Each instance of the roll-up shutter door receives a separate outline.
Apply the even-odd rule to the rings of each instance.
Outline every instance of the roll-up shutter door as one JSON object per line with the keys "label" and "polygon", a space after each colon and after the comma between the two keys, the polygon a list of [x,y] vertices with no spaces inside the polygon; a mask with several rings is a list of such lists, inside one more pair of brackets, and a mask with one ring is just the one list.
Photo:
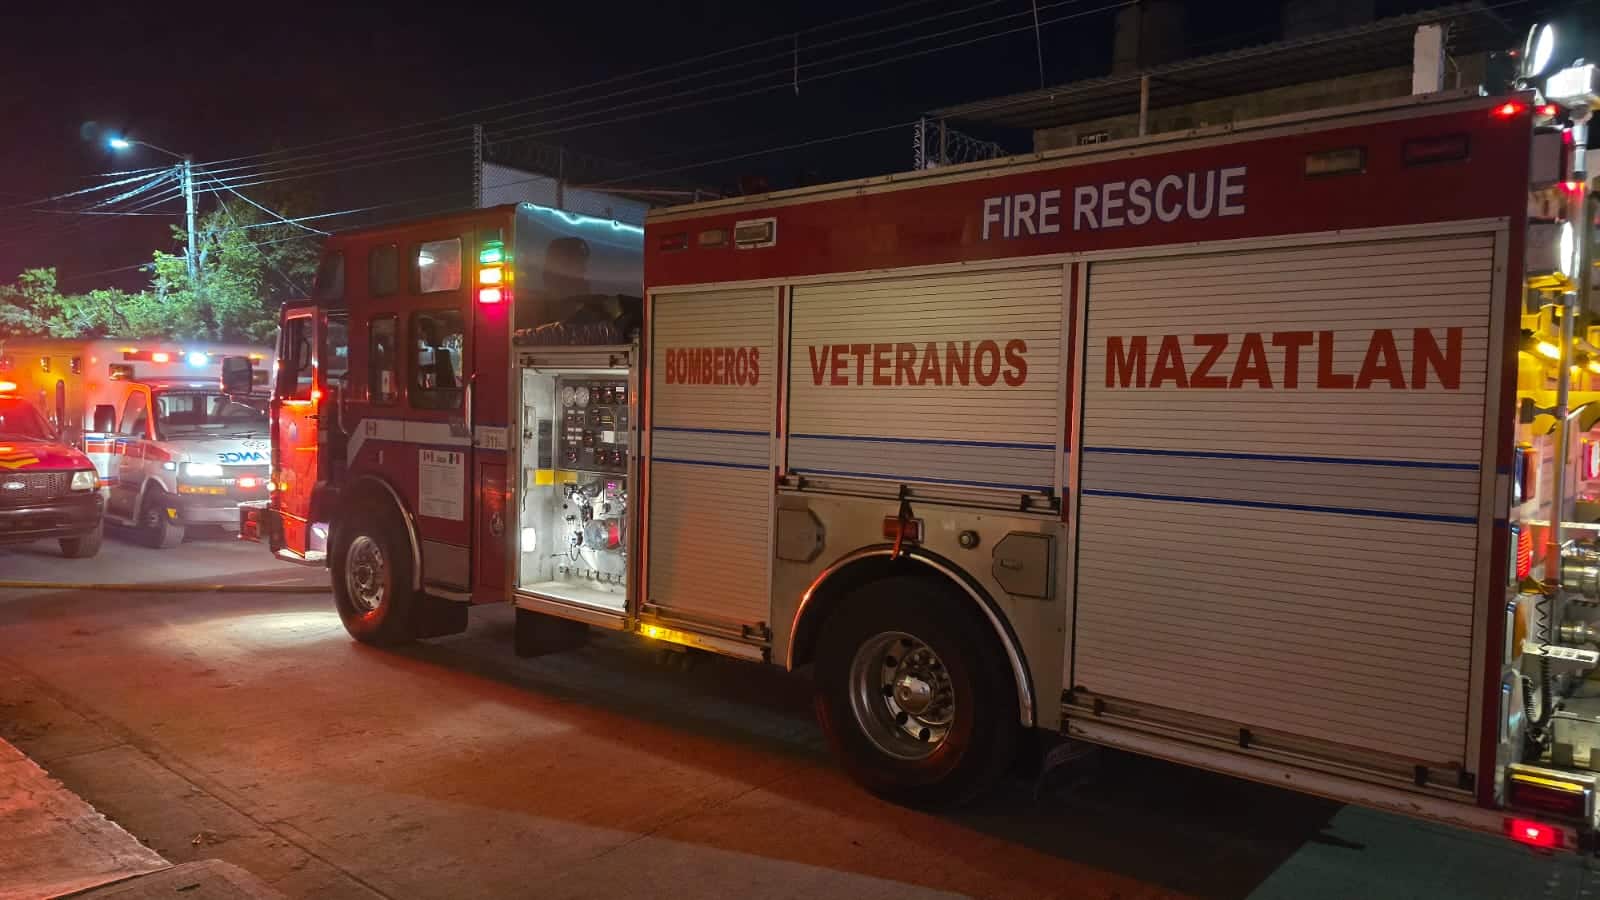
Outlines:
{"label": "roll-up shutter door", "polygon": [[651,439],[647,600],[665,611],[752,625],[768,622],[770,606],[770,536],[774,490],[772,467],[776,367],[777,298],[773,289],[666,294],[654,297],[652,310]]}
{"label": "roll-up shutter door", "polygon": [[1199,714],[1252,729],[1308,737],[1436,766],[1462,764],[1466,750],[1486,384],[1494,247],[1490,235],[1343,244],[1093,264],[1088,288],[1073,684],[1102,697]]}
{"label": "roll-up shutter door", "polygon": [[1063,433],[1059,384],[1063,314],[1063,269],[1048,267],[797,286],[792,293],[788,466],[795,472],[1003,490],[1047,493],[1056,489],[1056,459]]}

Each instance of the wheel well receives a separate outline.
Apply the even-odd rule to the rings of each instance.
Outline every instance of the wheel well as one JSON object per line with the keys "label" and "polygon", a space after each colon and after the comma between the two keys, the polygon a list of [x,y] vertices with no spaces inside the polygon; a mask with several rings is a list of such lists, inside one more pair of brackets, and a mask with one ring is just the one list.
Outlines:
{"label": "wheel well", "polygon": [[1011,672],[1023,725],[1032,726],[1034,718],[1033,689],[1020,645],[1005,619],[981,587],[961,575],[959,569],[919,552],[899,559],[891,559],[888,547],[865,549],[835,564],[823,573],[803,597],[790,636],[787,667],[791,670],[813,662],[822,625],[841,605],[845,597],[858,587],[892,576],[921,576],[945,582],[973,601],[963,606],[971,616],[975,626],[993,635],[1011,664]]}
{"label": "wheel well", "polygon": [[[406,534],[412,555],[412,580],[414,589],[420,589],[422,582],[422,564],[420,545],[412,518],[405,509],[399,494],[386,481],[372,476],[363,476],[355,481],[347,491],[341,493],[331,513],[329,544],[331,549],[339,539],[344,517],[363,506],[369,505],[376,508],[389,508],[396,514]],[[333,554],[329,553],[328,560],[332,566]]]}

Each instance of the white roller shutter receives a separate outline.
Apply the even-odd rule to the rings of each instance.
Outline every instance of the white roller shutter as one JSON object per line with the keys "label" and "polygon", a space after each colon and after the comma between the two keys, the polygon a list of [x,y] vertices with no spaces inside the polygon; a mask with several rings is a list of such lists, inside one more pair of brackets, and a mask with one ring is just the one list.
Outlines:
{"label": "white roller shutter", "polygon": [[777,298],[773,289],[666,294],[652,299],[651,439],[647,600],[663,610],[752,625],[767,622],[770,613],[770,537],[774,493],[772,446],[775,417]]}
{"label": "white roller shutter", "polygon": [[789,372],[789,468],[795,472],[1043,493],[1056,489],[1056,459],[1063,433],[1060,382],[1061,335],[1064,312],[1061,267],[1047,267],[798,286],[793,291]]}
{"label": "white roller shutter", "polygon": [[1196,713],[1249,728],[1314,738],[1437,766],[1466,760],[1484,404],[1494,249],[1490,235],[1307,247],[1094,264],[1089,272],[1073,684],[1103,697]]}

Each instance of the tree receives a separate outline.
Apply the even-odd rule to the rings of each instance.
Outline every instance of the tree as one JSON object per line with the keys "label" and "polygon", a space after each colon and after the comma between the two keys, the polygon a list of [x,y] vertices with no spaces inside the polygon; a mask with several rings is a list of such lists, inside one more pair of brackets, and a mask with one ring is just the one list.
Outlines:
{"label": "tree", "polygon": [[[320,248],[317,236],[248,204],[223,201],[197,224],[197,275],[190,279],[183,255],[156,252],[150,294],[171,329],[171,336],[214,340],[233,339],[257,342],[269,340],[276,327],[277,311],[284,301],[308,295]],[[186,235],[175,229],[175,238],[181,243]]]}
{"label": "tree", "polygon": [[[59,292],[54,268],[25,270],[13,283],[0,285],[0,336],[164,338],[217,341],[271,342],[282,302],[308,295],[320,252],[318,236],[247,203],[221,203],[197,223],[197,273],[190,278],[182,251],[186,233],[174,230],[179,253],[154,252],[150,288],[135,293],[108,287],[70,296]],[[287,198],[284,209],[295,208]]]}

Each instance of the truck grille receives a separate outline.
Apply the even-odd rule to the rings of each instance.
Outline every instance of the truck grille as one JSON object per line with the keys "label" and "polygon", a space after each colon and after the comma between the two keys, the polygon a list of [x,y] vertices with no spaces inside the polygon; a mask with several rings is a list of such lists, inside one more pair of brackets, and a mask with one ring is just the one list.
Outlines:
{"label": "truck grille", "polygon": [[67,495],[70,490],[72,472],[17,473],[13,472],[0,472],[0,506],[16,506],[51,500]]}

